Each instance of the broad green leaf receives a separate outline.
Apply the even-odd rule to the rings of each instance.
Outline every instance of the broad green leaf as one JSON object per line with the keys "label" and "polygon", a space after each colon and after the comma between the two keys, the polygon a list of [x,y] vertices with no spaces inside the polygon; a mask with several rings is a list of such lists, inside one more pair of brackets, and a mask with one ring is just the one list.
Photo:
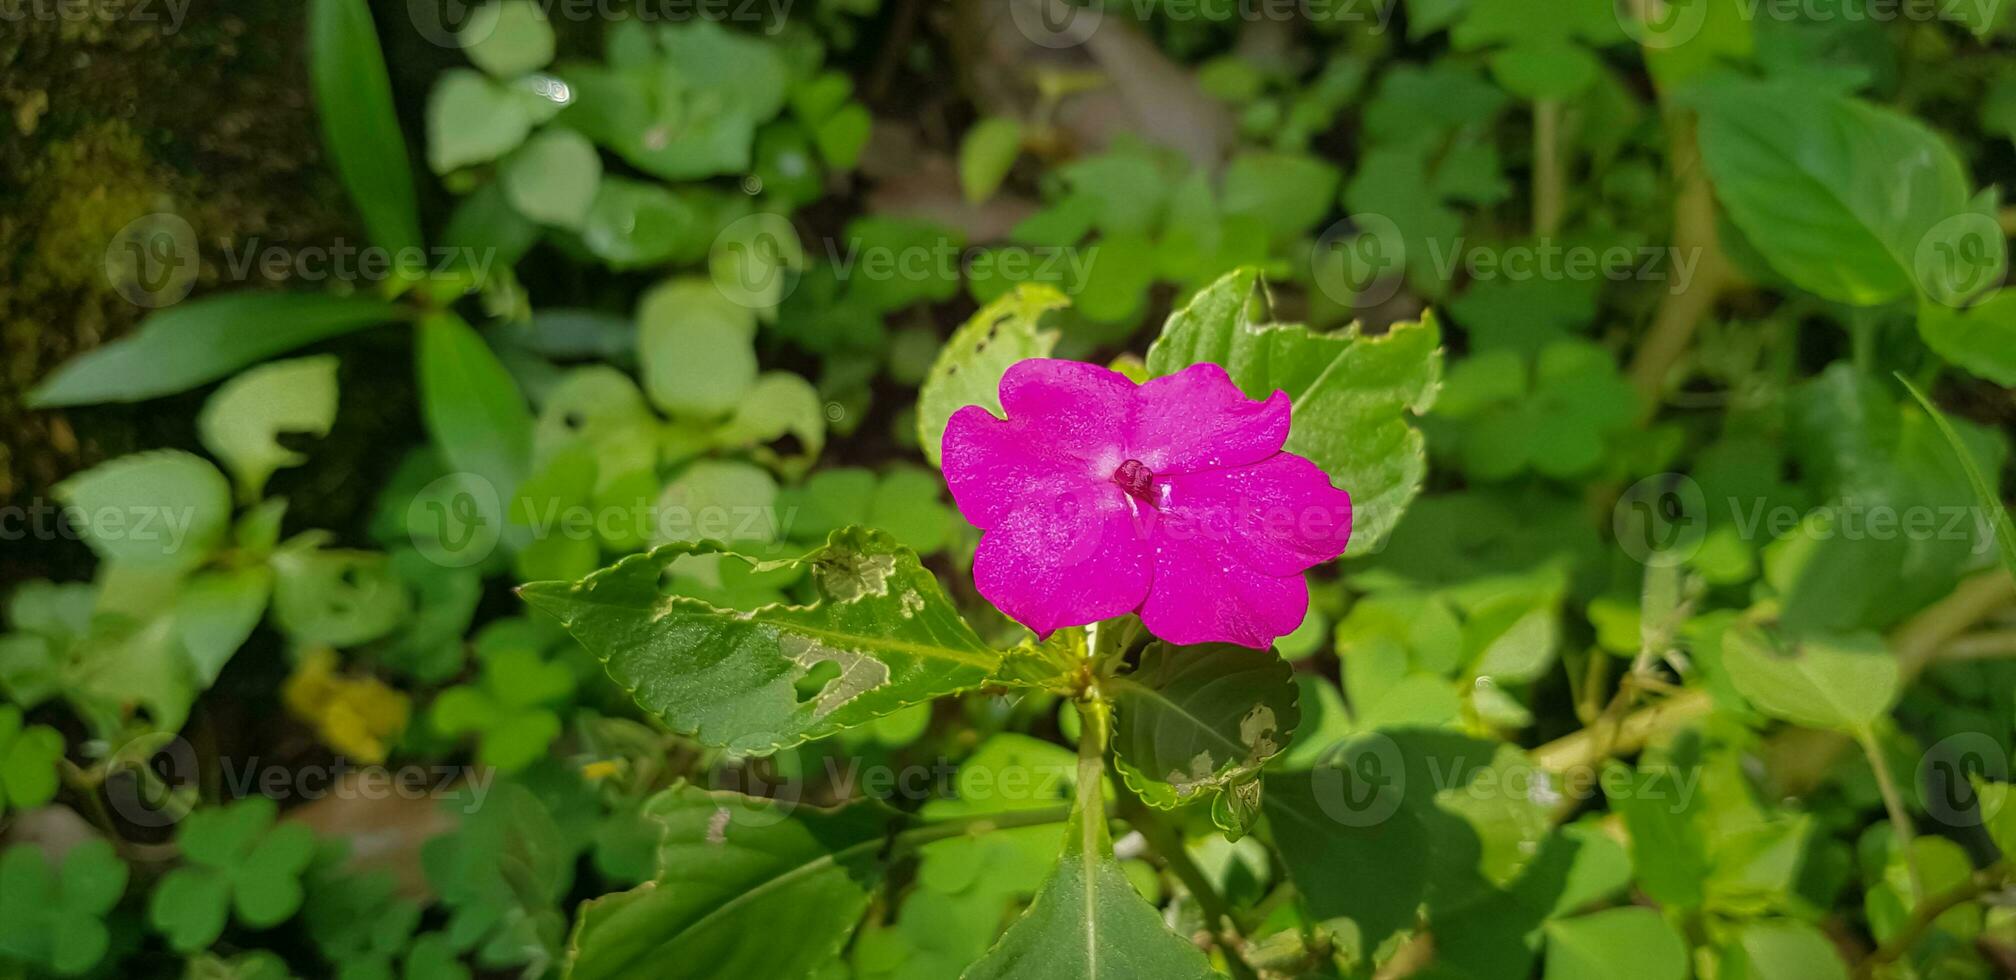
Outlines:
{"label": "broad green leaf", "polygon": [[1219,204],[1224,214],[1248,216],[1262,223],[1275,238],[1291,237],[1308,231],[1329,212],[1341,181],[1337,168],[1324,160],[1303,154],[1248,150],[1233,157],[1225,171]]}
{"label": "broad green leaf", "polygon": [[438,175],[498,159],[519,146],[531,132],[532,122],[527,103],[509,88],[477,72],[466,69],[449,69],[439,77],[427,103],[428,156],[431,167]]}
{"label": "broad green leaf", "polygon": [[335,421],[338,407],[337,358],[329,355],[262,364],[239,375],[223,385],[209,398],[197,420],[202,443],[233,474],[245,499],[256,501],[273,471],[307,462],[307,456],[282,446],[277,437],[284,433],[303,433],[319,437],[326,436]]}
{"label": "broad green leaf", "polygon": [[2016,793],[2012,793],[2010,783],[1985,780],[1977,775],[1970,775],[1969,780],[1976,797],[1982,823],[1990,839],[2005,856],[2016,854],[2016,804]]}
{"label": "broad green leaf", "polygon": [[529,0],[493,0],[475,9],[459,33],[458,38],[470,60],[494,77],[504,80],[544,67],[554,57],[555,35],[540,5]]}
{"label": "broad green leaf", "polygon": [[1148,803],[1168,808],[1253,778],[1267,761],[1286,747],[1298,723],[1297,692],[1290,666],[1271,650],[1254,650],[1229,644],[1178,646],[1157,642],[1147,647],[1136,670],[1114,680],[1111,691],[1116,713],[1112,744],[1126,782]]}
{"label": "broad green leaf", "polygon": [[806,458],[815,458],[824,447],[826,431],[825,404],[814,387],[798,375],[785,372],[770,372],[759,376],[736,406],[734,413],[713,435],[717,443],[727,448],[745,448],[775,441],[787,435],[796,436]]}
{"label": "broad green leaf", "polygon": [[1887,713],[1900,691],[1900,669],[1897,659],[1877,634],[1783,636],[1777,630],[1755,625],[1735,625],[1728,630],[1723,639],[1723,666],[1738,691],[1757,708],[1772,717],[1809,727],[1853,731],[1865,728]]}
{"label": "broad green leaf", "polygon": [[1432,836],[1414,809],[1405,806],[1406,778],[1385,768],[1385,758],[1362,753],[1343,765],[1326,764],[1308,772],[1267,775],[1262,805],[1271,835],[1312,914],[1319,918],[1349,918],[1357,924],[1364,947],[1373,948],[1392,934],[1412,926],[1430,885]]}
{"label": "broad green leaf", "polygon": [[490,482],[499,499],[509,499],[529,471],[534,421],[515,380],[479,334],[453,313],[430,316],[420,327],[418,370],[423,417],[433,444],[454,470],[474,473]]}
{"label": "broad green leaf", "polygon": [[1577,918],[1553,921],[1546,924],[1547,947],[1544,980],[1607,980],[1622,976],[1652,980],[1684,980],[1690,974],[1687,947],[1679,934],[1652,908],[1629,906],[1596,912]]}
{"label": "broad green leaf", "polygon": [[189,579],[174,602],[175,629],[199,686],[206,689],[212,685],[228,660],[235,654],[263,618],[272,589],[274,573],[264,565],[205,572]]}
{"label": "broad green leaf", "polygon": [[1648,896],[1670,908],[1696,908],[1704,898],[1704,883],[1711,869],[1703,834],[1694,819],[1694,808],[1679,805],[1683,798],[1681,780],[1697,774],[1671,766],[1634,769],[1613,762],[1603,773],[1603,786],[1613,809],[1620,814],[1629,833],[1631,856],[1639,884]]}
{"label": "broad green leaf", "polygon": [[1904,299],[1922,291],[1936,301],[1955,303],[1979,288],[2000,281],[2006,257],[1991,201],[1971,198],[1964,168],[1943,138],[1914,119],[1888,109],[1789,82],[1753,82],[1722,78],[1690,89],[1690,101],[1700,112],[1699,142],[1718,200],[1771,267],[1801,288],[1838,302],[1871,307]]}
{"label": "broad green leaf", "polygon": [[595,899],[582,906],[571,939],[565,974],[571,980],[649,976],[673,980],[681,978],[806,976],[838,953],[861,919],[883,871],[884,852],[902,817],[876,804],[859,804],[832,811],[683,785],[665,791],[647,803],[645,816],[661,825],[658,878],[632,890]]}
{"label": "broad green leaf", "polygon": [[184,569],[202,562],[223,542],[231,521],[231,495],[228,481],[212,464],[192,454],[175,450],[159,450],[116,458],[66,480],[55,488],[56,496],[77,512],[87,544],[104,560],[144,569]]}
{"label": "broad green leaf", "polygon": [[577,133],[561,128],[541,132],[514,151],[501,165],[500,179],[506,198],[519,213],[535,221],[577,231],[586,220],[596,196],[602,173],[601,158],[591,143]]}
{"label": "broad green leaf", "polygon": [[962,139],[959,156],[959,172],[962,191],[967,201],[974,204],[984,202],[994,194],[1012,167],[1021,150],[1022,128],[1016,119],[1004,117],[990,117],[973,125]]}
{"label": "broad green leaf", "polygon": [[1975,494],[1977,506],[1991,517],[1992,531],[2004,565],[2016,577],[2016,527],[1996,485],[1983,470],[1982,466],[1947,416],[1938,409],[1925,394],[1899,374],[1898,379],[1926,411],[1960,463]]}
{"label": "broad green leaf", "polygon": [[710,541],[754,552],[782,536],[782,521],[776,506],[777,482],[767,471],[748,463],[730,460],[701,460],[691,465],[668,484],[657,502],[654,543],[692,543]]}
{"label": "broad green leaf", "polygon": [[362,328],[403,318],[401,308],[376,298],[315,293],[239,292],[185,303],[151,314],[135,335],[108,344],[67,363],[32,392],[30,403],[38,407],[140,401],[193,388],[272,356]]}
{"label": "broad green leaf", "polygon": [[1194,944],[1170,931],[1156,908],[1142,898],[1115,857],[1096,787],[1083,787],[1066,828],[1064,852],[1030,905],[987,954],[961,974],[961,980],[1099,980],[1103,978],[1155,978],[1159,980],[1210,980],[1219,976]]}
{"label": "broad green leaf", "polygon": [[310,5],[310,73],[326,149],[374,245],[396,254],[424,247],[409,159],[395,109],[388,73],[367,0],[315,0]]}
{"label": "broad green leaf", "polygon": [[398,626],[410,609],[411,599],[386,555],[380,553],[315,547],[312,539],[284,546],[270,558],[275,577],[272,602],[275,623],[296,641],[345,648],[383,637]]}
{"label": "broad green leaf", "polygon": [[[576,583],[532,583],[519,590],[526,602],[555,616],[641,705],[675,731],[691,734],[704,743],[754,752],[772,751],[853,727],[906,706],[984,684],[1001,659],[964,622],[931,573],[881,532],[856,528],[836,532],[826,546],[792,563],[810,570],[819,597],[806,605],[773,605],[745,611],[723,609],[692,598],[665,595],[661,583],[667,569],[684,556],[720,553],[708,544],[673,544],[625,559]],[[826,663],[838,673],[808,695],[797,690],[798,682]]]}
{"label": "broad green leaf", "polygon": [[1008,367],[1021,360],[1049,355],[1058,339],[1057,331],[1040,328],[1044,314],[1070,304],[1063,294],[1045,285],[1024,285],[984,307],[956,331],[946,343],[920,389],[917,407],[918,444],[929,461],[938,466],[944,432],[952,414],[966,405],[979,405],[999,415],[999,384]]}
{"label": "broad green leaf", "polygon": [[1834,942],[1815,926],[1795,920],[1748,921],[1742,925],[1728,954],[1741,968],[1726,965],[1723,975],[1742,980],[1848,980],[1849,973]]}
{"label": "broad green leaf", "polygon": [[24,726],[21,709],[11,704],[0,704],[0,813],[38,807],[52,800],[58,787],[57,764],[64,754],[64,738],[56,730],[43,725]]}
{"label": "broad green leaf", "polygon": [[711,418],[733,411],[756,381],[758,367],[753,341],[757,325],[754,312],[725,298],[710,281],[699,277],[669,280],[645,295],[639,302],[637,347],[645,390],[655,405],[672,415]]}
{"label": "broad green leaf", "polygon": [[1204,361],[1221,364],[1249,397],[1262,398],[1279,389],[1292,397],[1294,418],[1285,450],[1307,457],[1352,496],[1354,526],[1348,555],[1362,554],[1379,548],[1420,488],[1426,469],[1423,435],[1407,421],[1431,407],[1439,385],[1442,359],[1439,328],[1431,314],[1417,322],[1396,324],[1380,336],[1363,335],[1354,327],[1332,334],[1316,334],[1301,326],[1256,323],[1251,316],[1260,281],[1255,270],[1242,268],[1199,292],[1184,309],[1172,316],[1148,353],[1149,372],[1160,377]]}
{"label": "broad green leaf", "polygon": [[2016,387],[2016,290],[2004,289],[1976,305],[1961,309],[1931,301],[1921,303],[1917,323],[1919,333],[1924,342],[1943,358],[1974,375],[1994,382],[2006,388]]}

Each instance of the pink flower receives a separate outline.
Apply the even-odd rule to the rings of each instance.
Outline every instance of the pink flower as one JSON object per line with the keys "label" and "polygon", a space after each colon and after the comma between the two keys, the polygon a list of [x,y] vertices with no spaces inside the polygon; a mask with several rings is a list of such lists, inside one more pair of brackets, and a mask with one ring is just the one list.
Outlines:
{"label": "pink flower", "polygon": [[1153,634],[1176,645],[1223,641],[1261,649],[1301,624],[1309,601],[1303,571],[1343,553],[1351,527],[1351,501],[1310,461],[1282,450],[1290,425],[1290,398],[1278,390],[1263,402],[1248,399],[1217,364],[1201,363],[1141,385],[1103,367],[1065,360],[1033,359],[1011,365],[999,387],[1006,420],[971,405],[952,415],[942,443],[943,469],[955,502],[966,519],[984,531],[973,565],[976,587],[989,601],[1039,635],[1136,611]]}

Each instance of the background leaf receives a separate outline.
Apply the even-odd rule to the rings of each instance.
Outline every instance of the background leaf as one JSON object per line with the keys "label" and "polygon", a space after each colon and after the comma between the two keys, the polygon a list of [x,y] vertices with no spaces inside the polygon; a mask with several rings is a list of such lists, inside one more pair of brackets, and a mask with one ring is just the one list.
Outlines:
{"label": "background leaf", "polygon": [[393,102],[391,86],[367,0],[311,0],[310,7],[310,72],[326,148],[354,205],[358,208],[373,244],[395,253],[424,248],[409,160]]}

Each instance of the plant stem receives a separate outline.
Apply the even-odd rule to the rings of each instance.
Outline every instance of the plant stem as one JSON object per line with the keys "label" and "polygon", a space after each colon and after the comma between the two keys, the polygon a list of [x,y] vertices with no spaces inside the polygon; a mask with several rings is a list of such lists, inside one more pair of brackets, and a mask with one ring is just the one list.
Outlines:
{"label": "plant stem", "polygon": [[1879,742],[1871,726],[1863,725],[1855,733],[1856,739],[1867,757],[1903,856],[1912,892],[1911,901],[1914,907],[1925,897],[1923,882],[1913,846],[1915,828]]}
{"label": "plant stem", "polygon": [[1123,799],[1123,818],[1140,833],[1197,902],[1204,915],[1213,942],[1224,954],[1234,980],[1257,980],[1257,974],[1243,957],[1243,928],[1227,903],[1188,854],[1181,835],[1163,821],[1153,809],[1130,792]]}
{"label": "plant stem", "polygon": [[1863,980],[1873,975],[1877,967],[1900,959],[1913,948],[1945,913],[1988,892],[2007,885],[2010,870],[2006,864],[1999,863],[1978,871],[1962,884],[1922,902],[1915,902],[1911,917],[1904,929],[1888,942],[1883,944],[1856,967],[1856,978]]}
{"label": "plant stem", "polygon": [[1559,230],[1563,207],[1564,177],[1561,165],[1559,127],[1562,106],[1557,99],[1540,99],[1533,104],[1533,169],[1532,174],[1533,228],[1536,238],[1545,239],[1554,236]]}
{"label": "plant stem", "polygon": [[898,850],[906,852],[925,845],[970,834],[982,834],[994,831],[1062,823],[1069,819],[1071,807],[1068,803],[1055,806],[972,815],[932,823],[902,831],[893,835],[893,845]]}

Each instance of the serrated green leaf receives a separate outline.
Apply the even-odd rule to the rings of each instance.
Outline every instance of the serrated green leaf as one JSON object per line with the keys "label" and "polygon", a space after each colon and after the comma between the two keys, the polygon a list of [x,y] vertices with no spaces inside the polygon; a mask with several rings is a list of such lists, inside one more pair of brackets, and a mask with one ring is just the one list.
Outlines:
{"label": "serrated green leaf", "polygon": [[917,411],[918,445],[934,466],[938,465],[944,432],[952,414],[966,405],[979,405],[999,415],[999,384],[1008,367],[1021,360],[1046,356],[1054,349],[1058,334],[1040,328],[1044,314],[1070,305],[1063,294],[1045,285],[1023,285],[982,308],[953,334],[939,354],[919,392]]}
{"label": "serrated green leaf", "polygon": [[254,292],[231,293],[187,302],[152,314],[134,335],[99,348],[69,362],[35,389],[28,400],[36,407],[140,401],[193,388],[274,355],[369,326],[401,319],[405,315],[398,306],[375,298],[324,293]]}
{"label": "serrated green leaf", "polygon": [[1377,550],[1419,490],[1426,471],[1423,435],[1408,422],[1431,407],[1439,387],[1442,359],[1439,328],[1431,314],[1417,322],[1396,324],[1380,336],[1362,335],[1355,327],[1336,334],[1316,334],[1300,326],[1255,323],[1252,313],[1260,278],[1255,270],[1243,268],[1204,289],[1169,320],[1147,355],[1150,374],[1167,375],[1204,360],[1222,365],[1247,396],[1261,398],[1281,389],[1293,398],[1294,418],[1285,450],[1307,457],[1352,496],[1354,528],[1347,556]]}
{"label": "serrated green leaf", "polygon": [[[826,546],[792,563],[811,571],[819,597],[808,605],[774,605],[740,613],[662,591],[661,578],[683,556],[721,553],[711,544],[670,544],[623,560],[576,583],[532,583],[519,591],[528,604],[556,616],[639,704],[677,731],[691,734],[706,744],[764,753],[855,726],[912,704],[984,684],[1001,659],[964,622],[931,573],[921,567],[915,555],[880,532],[855,528],[836,532]],[[826,662],[840,671],[808,698],[796,691],[797,682]]]}
{"label": "serrated green leaf", "polygon": [[1287,746],[1300,719],[1292,668],[1271,650],[1254,650],[1229,644],[1210,644],[1180,647],[1156,641],[1142,655],[1139,668],[1114,680],[1110,690],[1116,713],[1112,746],[1128,784],[1149,804],[1170,808],[1255,777],[1261,766]]}
{"label": "serrated green leaf", "polygon": [[327,355],[262,364],[227,381],[207,400],[197,423],[204,446],[225,464],[247,500],[258,498],[272,472],[306,462],[307,456],[282,446],[277,438],[284,433],[301,433],[319,437],[326,436],[335,421],[338,407],[337,358]]}

